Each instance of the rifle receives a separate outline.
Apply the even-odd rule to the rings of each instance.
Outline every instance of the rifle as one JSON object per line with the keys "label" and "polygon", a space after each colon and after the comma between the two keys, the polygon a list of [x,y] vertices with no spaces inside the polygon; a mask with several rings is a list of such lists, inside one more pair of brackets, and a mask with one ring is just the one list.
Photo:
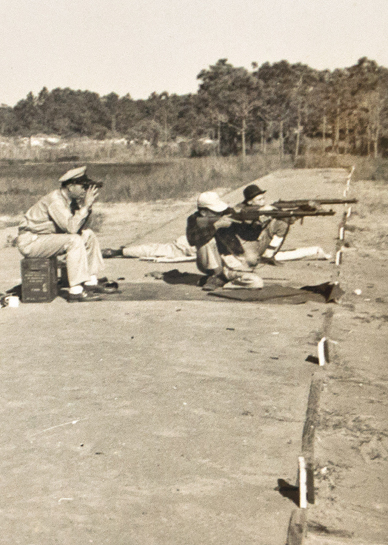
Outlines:
{"label": "rifle", "polygon": [[247,221],[258,221],[260,217],[265,216],[272,218],[282,219],[293,218],[302,220],[306,216],[333,216],[336,212],[333,210],[325,210],[312,207],[307,208],[305,207],[296,207],[289,209],[282,209],[264,210],[260,207],[256,206],[247,206],[240,210],[233,210],[230,217],[234,220],[242,222]]}
{"label": "rifle", "polygon": [[347,204],[356,203],[359,201],[354,198],[352,199],[302,199],[286,201],[284,200],[280,200],[273,203],[273,206],[280,209],[290,209],[299,208],[309,210],[316,209],[322,205],[326,205]]}

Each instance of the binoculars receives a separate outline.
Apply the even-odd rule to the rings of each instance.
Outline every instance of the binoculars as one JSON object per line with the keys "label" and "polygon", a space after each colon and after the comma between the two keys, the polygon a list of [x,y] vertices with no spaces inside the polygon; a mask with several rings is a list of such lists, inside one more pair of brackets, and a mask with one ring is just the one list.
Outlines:
{"label": "binoculars", "polygon": [[83,181],[82,184],[84,188],[84,189],[88,189],[89,187],[94,186],[99,189],[101,189],[103,186],[103,182],[97,182],[90,179]]}

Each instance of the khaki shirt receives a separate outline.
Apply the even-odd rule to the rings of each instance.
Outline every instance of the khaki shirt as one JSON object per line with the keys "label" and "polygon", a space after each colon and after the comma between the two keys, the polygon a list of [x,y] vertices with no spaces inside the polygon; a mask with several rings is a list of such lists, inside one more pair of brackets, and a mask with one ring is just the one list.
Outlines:
{"label": "khaki shirt", "polygon": [[65,233],[76,234],[85,222],[90,213],[86,207],[82,207],[73,214],[71,210],[71,200],[64,189],[57,189],[42,198],[28,210],[19,226],[19,234],[26,232],[31,232],[35,234],[45,234]]}

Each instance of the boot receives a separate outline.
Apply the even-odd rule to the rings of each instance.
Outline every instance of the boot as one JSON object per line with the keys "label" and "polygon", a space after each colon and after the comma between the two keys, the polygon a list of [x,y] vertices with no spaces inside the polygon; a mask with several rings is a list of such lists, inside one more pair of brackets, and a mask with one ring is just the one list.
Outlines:
{"label": "boot", "polygon": [[214,291],[215,289],[223,287],[227,281],[223,275],[219,276],[213,275],[214,276],[209,276],[202,288],[202,290],[207,291]]}
{"label": "boot", "polygon": [[123,257],[122,248],[118,249],[104,248],[106,249],[102,249],[101,254],[102,252],[102,257],[105,259],[117,257]]}

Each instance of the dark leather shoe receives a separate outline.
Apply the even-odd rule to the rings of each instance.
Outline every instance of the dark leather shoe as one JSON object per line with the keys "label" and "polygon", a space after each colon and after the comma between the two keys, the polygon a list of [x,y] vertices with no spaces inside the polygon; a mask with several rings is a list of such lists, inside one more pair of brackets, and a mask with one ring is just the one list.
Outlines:
{"label": "dark leather shoe", "polygon": [[205,284],[203,285],[202,290],[207,291],[213,291],[219,288],[223,287],[226,282],[226,281],[223,277],[219,276],[209,276]]}
{"label": "dark leather shoe", "polygon": [[210,277],[204,275],[203,277],[202,275],[198,281],[197,286],[199,287],[203,287],[206,283]]}
{"label": "dark leather shoe", "polygon": [[117,250],[109,248],[101,249],[102,257],[106,259],[111,258],[123,256],[121,248],[120,250]]}
{"label": "dark leather shoe", "polygon": [[113,281],[108,283],[108,281],[101,284],[95,285],[84,285],[84,290],[90,293],[106,294],[110,294],[115,293],[118,291],[118,287],[119,287],[118,283]]}
{"label": "dark leather shoe", "polygon": [[111,282],[107,282],[102,285],[103,291],[102,293],[108,293],[106,294],[113,293],[114,293],[118,291],[119,285],[118,283],[114,281],[109,281]]}
{"label": "dark leather shoe", "polygon": [[69,303],[78,302],[86,302],[101,301],[102,299],[99,294],[84,290],[79,294],[73,294],[69,293],[68,296],[68,301]]}

